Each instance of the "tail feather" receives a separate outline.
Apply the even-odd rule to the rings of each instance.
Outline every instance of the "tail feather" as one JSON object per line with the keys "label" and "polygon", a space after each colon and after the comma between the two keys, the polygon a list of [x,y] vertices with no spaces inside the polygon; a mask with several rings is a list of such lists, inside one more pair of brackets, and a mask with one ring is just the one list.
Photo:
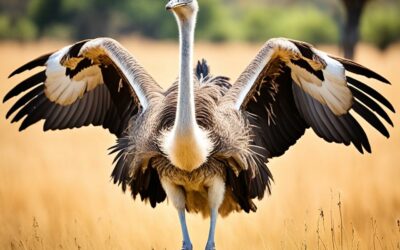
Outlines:
{"label": "tail feather", "polygon": [[204,79],[208,77],[210,72],[209,67],[206,60],[204,59],[200,60],[202,61],[198,61],[196,68],[196,75],[198,79]]}

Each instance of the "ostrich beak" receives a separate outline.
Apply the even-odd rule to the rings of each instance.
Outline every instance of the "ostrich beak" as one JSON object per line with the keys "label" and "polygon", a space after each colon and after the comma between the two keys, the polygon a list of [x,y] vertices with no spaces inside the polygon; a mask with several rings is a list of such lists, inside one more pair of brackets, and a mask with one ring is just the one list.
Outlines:
{"label": "ostrich beak", "polygon": [[165,7],[167,11],[168,10],[172,10],[179,7],[185,6],[192,2],[192,1],[188,0],[190,1],[184,0],[170,0]]}

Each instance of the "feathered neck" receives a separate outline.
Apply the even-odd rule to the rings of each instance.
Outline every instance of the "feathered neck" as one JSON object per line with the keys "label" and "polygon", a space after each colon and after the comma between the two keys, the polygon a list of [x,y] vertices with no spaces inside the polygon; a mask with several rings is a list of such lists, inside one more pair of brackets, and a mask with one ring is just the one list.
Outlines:
{"label": "feathered neck", "polygon": [[200,128],[196,121],[194,93],[194,87],[192,65],[193,44],[194,38],[194,31],[197,11],[189,12],[184,9],[174,13],[178,23],[180,36],[180,73],[178,85],[178,92],[177,109],[174,126],[171,131],[165,134],[162,148],[173,165],[181,169],[189,172],[199,167],[206,162],[212,147],[212,144],[207,132]]}
{"label": "feathered neck", "polygon": [[191,133],[192,131],[197,125],[195,117],[194,88],[193,77],[192,62],[194,33],[196,18],[196,12],[189,16],[182,15],[178,13],[179,14],[175,14],[179,26],[180,42],[180,66],[179,83],[177,110],[175,122],[175,126],[176,132],[184,134]]}

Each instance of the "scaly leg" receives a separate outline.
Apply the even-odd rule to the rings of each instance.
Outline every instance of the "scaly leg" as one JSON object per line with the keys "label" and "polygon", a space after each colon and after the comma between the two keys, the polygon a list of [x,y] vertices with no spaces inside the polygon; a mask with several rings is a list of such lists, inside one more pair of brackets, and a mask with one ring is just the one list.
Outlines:
{"label": "scaly leg", "polygon": [[210,220],[210,225],[209,234],[205,250],[215,250],[215,232],[216,222],[218,214],[218,209],[213,208],[211,209]]}
{"label": "scaly leg", "polygon": [[178,209],[179,218],[181,226],[183,241],[182,250],[192,250],[192,244],[190,239],[189,234],[186,223],[185,214],[185,209],[180,209],[179,211]]}
{"label": "scaly leg", "polygon": [[217,177],[215,177],[209,187],[208,194],[208,198],[210,210],[210,227],[209,234],[205,250],[215,250],[215,234],[216,222],[218,215],[218,210],[223,200],[225,192],[225,184],[221,178]]}
{"label": "scaly leg", "polygon": [[185,195],[182,189],[169,181],[162,178],[161,182],[163,187],[166,192],[168,199],[171,201],[178,211],[179,218],[181,226],[183,241],[182,250],[191,250],[193,249],[186,223],[185,214]]}

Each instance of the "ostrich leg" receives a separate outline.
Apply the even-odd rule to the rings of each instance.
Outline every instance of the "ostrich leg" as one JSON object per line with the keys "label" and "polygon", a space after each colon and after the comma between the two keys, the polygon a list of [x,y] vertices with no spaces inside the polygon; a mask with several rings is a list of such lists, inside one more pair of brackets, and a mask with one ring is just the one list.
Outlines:
{"label": "ostrich leg", "polygon": [[189,234],[186,223],[185,214],[185,195],[182,189],[169,181],[162,179],[161,182],[163,187],[166,192],[168,198],[173,204],[178,211],[179,218],[182,232],[183,240],[182,250],[191,250],[193,249]]}
{"label": "ostrich leg", "polygon": [[216,223],[218,215],[218,210],[223,201],[225,190],[225,184],[221,178],[217,177],[215,178],[214,178],[208,190],[208,199],[210,210],[210,226],[208,238],[205,249],[208,250],[215,250],[215,233]]}
{"label": "ostrich leg", "polygon": [[184,208],[178,210],[179,218],[181,226],[183,241],[182,250],[192,250],[192,244],[190,239],[189,234],[186,223],[185,214],[185,210]]}

